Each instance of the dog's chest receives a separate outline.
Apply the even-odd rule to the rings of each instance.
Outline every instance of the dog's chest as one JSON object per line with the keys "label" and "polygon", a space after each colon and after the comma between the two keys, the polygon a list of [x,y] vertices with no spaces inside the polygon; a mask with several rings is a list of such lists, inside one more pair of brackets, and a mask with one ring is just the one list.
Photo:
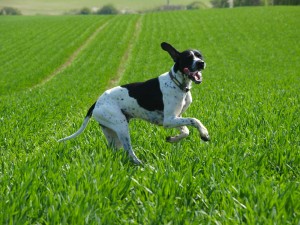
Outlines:
{"label": "dog's chest", "polygon": [[159,77],[160,79],[160,83],[161,89],[163,93],[163,99],[165,110],[166,108],[165,112],[169,112],[176,116],[179,116],[182,112],[183,108],[189,106],[192,100],[191,94],[190,91],[186,92],[180,90],[170,78],[168,74],[164,74]]}

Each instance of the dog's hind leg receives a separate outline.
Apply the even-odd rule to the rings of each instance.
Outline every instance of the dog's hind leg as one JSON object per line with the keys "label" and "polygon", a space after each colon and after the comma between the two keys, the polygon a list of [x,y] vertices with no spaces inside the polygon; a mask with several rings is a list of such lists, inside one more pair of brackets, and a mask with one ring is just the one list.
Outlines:
{"label": "dog's hind leg", "polygon": [[131,141],[130,139],[128,125],[125,126],[117,130],[116,132],[119,138],[119,139],[123,146],[124,150],[126,150],[131,158],[132,158],[133,162],[139,165],[140,164],[142,164],[142,162],[138,159],[133,150],[131,145]]}
{"label": "dog's hind leg", "polygon": [[100,123],[100,125],[105,136],[107,140],[109,147],[113,148],[115,150],[122,148],[122,144],[119,139],[117,133],[115,132],[111,129],[101,125]]}
{"label": "dog's hind leg", "polygon": [[126,117],[119,108],[118,106],[113,106],[115,105],[110,104],[108,108],[104,106],[100,107],[95,110],[94,115],[95,119],[102,125],[102,128],[109,144],[114,144],[116,147],[123,146],[124,150],[128,152],[129,156],[132,158],[133,162],[137,164],[141,164],[141,162],[137,157],[134,152],[132,148],[130,139],[129,132],[128,122]]}
{"label": "dog's hind leg", "polygon": [[184,138],[186,138],[189,134],[189,130],[186,126],[182,126],[177,128],[180,132],[181,133],[175,136],[170,136],[166,138],[166,141],[172,143],[177,142],[183,139]]}
{"label": "dog's hind leg", "polygon": [[142,164],[142,163],[135,154],[132,147],[131,142],[129,131],[129,126],[126,118],[124,114],[121,115],[123,116],[119,115],[121,119],[119,124],[111,128],[116,132],[120,142],[122,143],[124,150],[128,152],[129,155],[135,164]]}

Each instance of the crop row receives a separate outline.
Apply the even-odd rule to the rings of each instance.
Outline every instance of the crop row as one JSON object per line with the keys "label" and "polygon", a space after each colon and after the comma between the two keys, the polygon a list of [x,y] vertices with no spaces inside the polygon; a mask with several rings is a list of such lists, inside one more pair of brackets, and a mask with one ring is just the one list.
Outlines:
{"label": "crop row", "polygon": [[1,34],[0,39],[1,46],[0,59],[1,68],[0,69],[0,95],[9,94],[17,90],[22,90],[31,87],[40,82],[44,78],[52,73],[54,69],[60,65],[69,57],[71,53],[75,51],[97,27],[101,26],[108,19],[101,17],[53,17],[18,17],[14,18],[1,18],[0,23],[0,30]]}

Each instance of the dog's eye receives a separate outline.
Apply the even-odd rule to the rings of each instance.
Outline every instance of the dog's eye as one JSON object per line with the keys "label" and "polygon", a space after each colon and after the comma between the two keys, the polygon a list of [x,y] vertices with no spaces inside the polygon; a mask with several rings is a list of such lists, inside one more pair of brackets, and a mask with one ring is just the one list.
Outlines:
{"label": "dog's eye", "polygon": [[194,55],[199,58],[202,58],[202,55],[198,52],[194,52]]}

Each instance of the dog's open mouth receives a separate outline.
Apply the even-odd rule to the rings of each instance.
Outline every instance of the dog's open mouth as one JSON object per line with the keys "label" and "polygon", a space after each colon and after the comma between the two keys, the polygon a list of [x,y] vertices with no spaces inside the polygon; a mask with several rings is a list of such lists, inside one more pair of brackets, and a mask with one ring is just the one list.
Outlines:
{"label": "dog's open mouth", "polygon": [[202,75],[201,71],[197,71],[191,72],[188,68],[184,68],[184,72],[188,77],[191,80],[197,84],[200,84],[202,81]]}

